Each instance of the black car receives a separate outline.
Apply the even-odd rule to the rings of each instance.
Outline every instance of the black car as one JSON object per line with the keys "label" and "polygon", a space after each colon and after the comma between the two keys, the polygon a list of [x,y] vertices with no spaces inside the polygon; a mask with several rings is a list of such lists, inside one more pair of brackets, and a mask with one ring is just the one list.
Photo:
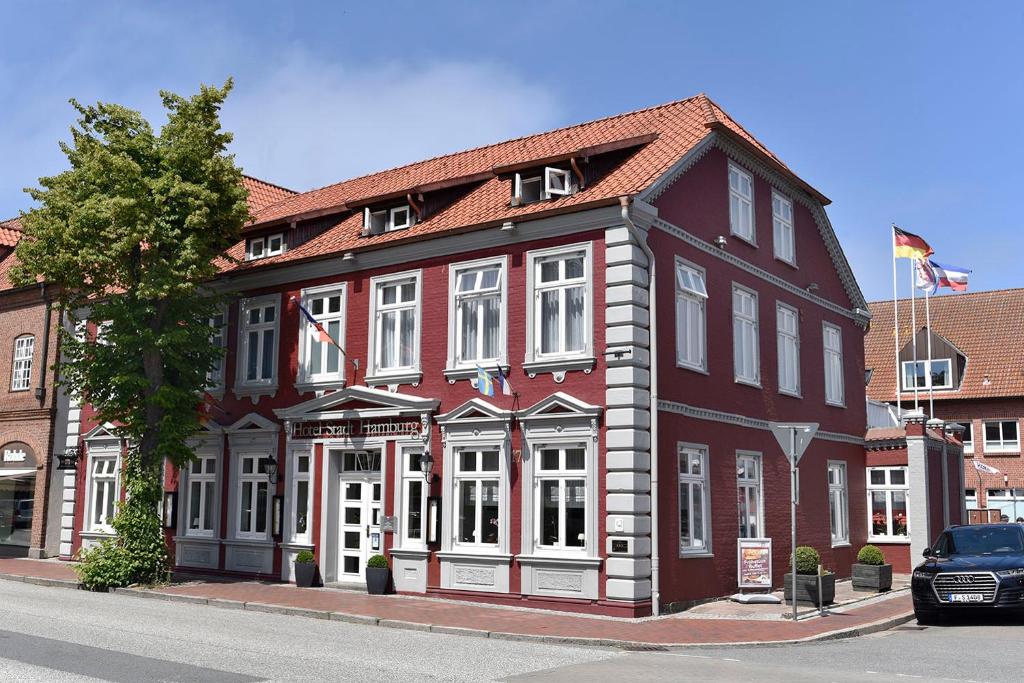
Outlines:
{"label": "black car", "polygon": [[1024,524],[986,524],[951,527],[942,532],[935,544],[923,552],[927,560],[913,571],[912,592],[915,615],[920,624],[937,623],[943,616],[978,609],[1020,610],[1024,614]]}

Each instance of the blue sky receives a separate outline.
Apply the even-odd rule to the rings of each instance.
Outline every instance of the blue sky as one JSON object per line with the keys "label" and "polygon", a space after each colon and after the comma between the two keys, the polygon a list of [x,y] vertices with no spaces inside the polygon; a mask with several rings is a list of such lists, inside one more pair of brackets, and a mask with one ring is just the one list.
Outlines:
{"label": "blue sky", "polygon": [[1020,208],[1024,72],[1019,44],[1024,28],[1024,5],[1019,3],[887,2],[836,3],[580,2],[288,2],[29,2],[0,0],[6,30],[0,53],[0,217],[12,216],[29,205],[20,189],[64,167],[57,144],[74,118],[66,99],[115,101],[141,110],[159,123],[159,88],[191,93],[200,82],[237,81],[223,120],[237,134],[234,150],[245,171],[300,190],[421,158],[707,92],[805,178],[833,200],[829,214],[868,299],[891,298],[889,227],[892,221],[929,239],[939,260],[973,268],[972,290],[1024,286]]}

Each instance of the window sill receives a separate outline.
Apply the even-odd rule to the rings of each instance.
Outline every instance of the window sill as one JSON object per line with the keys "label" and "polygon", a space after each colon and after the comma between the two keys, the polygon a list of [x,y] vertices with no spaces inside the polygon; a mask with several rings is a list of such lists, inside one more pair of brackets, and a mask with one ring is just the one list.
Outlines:
{"label": "window sill", "polygon": [[513,556],[512,554],[489,550],[477,552],[473,552],[462,549],[457,550],[436,552],[437,557],[442,561],[449,560],[484,561],[499,563],[504,562],[510,562]]}
{"label": "window sill", "polygon": [[802,395],[798,392],[787,391],[781,389],[777,392],[781,395],[798,399],[803,399]]}
{"label": "window sill", "polygon": [[344,379],[312,381],[308,381],[304,379],[298,379],[294,386],[297,392],[300,394],[324,390],[344,389],[347,383]]}
{"label": "window sill", "polygon": [[372,387],[388,385],[396,386],[403,384],[409,384],[415,387],[419,386],[422,379],[422,372],[418,370],[392,373],[379,373],[371,376],[367,376],[363,379],[366,385]]}
{"label": "window sill", "polygon": [[425,548],[411,547],[413,548],[403,548],[400,547],[391,549],[387,552],[393,557],[404,559],[424,559],[428,558],[431,552],[429,549]]}
{"label": "window sill", "polygon": [[221,543],[221,539],[210,536],[198,536],[178,535],[174,537],[175,543],[193,543],[211,545],[218,545]]}
{"label": "window sill", "polygon": [[901,537],[886,537],[868,536],[867,541],[870,543],[879,544],[902,545],[910,545],[910,539]]}
{"label": "window sill", "polygon": [[305,543],[294,541],[285,542],[279,543],[279,547],[285,550],[313,550],[314,546],[312,543]]}
{"label": "window sill", "polygon": [[[478,376],[476,367],[454,366],[450,366],[445,368],[443,372],[449,383],[449,384],[455,384],[457,380],[474,379]],[[500,361],[497,363],[502,369],[508,377],[510,370],[510,365],[505,361]],[[494,374],[495,369],[494,365],[481,365],[487,372]]]}
{"label": "window sill", "polygon": [[259,547],[271,547],[275,545],[275,541],[268,539],[233,538],[235,539],[226,539],[222,541],[226,545]]}
{"label": "window sill", "polygon": [[734,382],[735,384],[747,386],[758,389],[762,389],[762,386],[759,381],[755,381],[738,378],[734,378]]}
{"label": "window sill", "polygon": [[699,551],[701,552],[679,552],[679,559],[702,559],[713,558],[714,556],[713,552]]}
{"label": "window sill", "polygon": [[711,375],[705,367],[686,364],[682,363],[677,360],[676,365],[677,368],[702,374],[707,376]]}
{"label": "window sill", "polygon": [[534,379],[538,374],[549,373],[553,375],[556,383],[563,383],[566,372],[582,370],[586,374],[590,374],[594,369],[596,362],[596,358],[592,356],[575,356],[525,361],[522,367],[530,379]]}
{"label": "window sill", "polygon": [[90,530],[84,530],[80,532],[80,537],[87,539],[99,539],[108,538],[112,539],[117,537],[116,531],[110,530],[100,530],[92,529]]}
{"label": "window sill", "polygon": [[834,549],[839,548],[846,548],[851,547],[851,543],[848,541],[841,541],[839,542],[833,542],[831,547]]}
{"label": "window sill", "polygon": [[843,409],[847,408],[845,403],[837,402],[825,401],[825,406],[836,408]]}
{"label": "window sill", "polygon": [[730,236],[735,237],[739,240],[754,248],[758,248],[758,245],[756,241],[756,231],[754,236],[748,237],[735,232],[730,228]]}
{"label": "window sill", "polygon": [[602,562],[602,558],[573,553],[571,554],[542,554],[520,555],[516,556],[517,562],[522,565],[569,565],[590,568],[598,568]]}
{"label": "window sill", "polygon": [[774,255],[775,260],[795,270],[799,269],[796,263],[792,261],[788,260],[777,254]]}
{"label": "window sill", "polygon": [[233,390],[236,398],[240,399],[244,397],[249,397],[255,405],[261,396],[275,397],[279,386],[275,383],[273,384],[247,385],[236,385]]}

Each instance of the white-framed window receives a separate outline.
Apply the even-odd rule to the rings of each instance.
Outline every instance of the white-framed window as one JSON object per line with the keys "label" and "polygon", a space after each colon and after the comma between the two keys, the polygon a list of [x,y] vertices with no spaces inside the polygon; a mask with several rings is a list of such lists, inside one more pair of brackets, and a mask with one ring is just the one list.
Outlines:
{"label": "white-framed window", "polygon": [[534,493],[537,508],[535,512],[537,543],[538,547],[544,549],[575,550],[584,551],[587,546],[588,493],[587,488],[588,450],[586,443],[572,444],[543,445],[536,448],[536,468],[534,476]]}
{"label": "white-framed window", "polygon": [[473,368],[477,365],[493,370],[493,366],[506,359],[506,324],[507,260],[503,257],[452,265],[451,270],[451,280],[449,309],[451,325],[449,331],[451,342],[449,368]]}
{"label": "white-framed window", "polygon": [[87,530],[96,532],[113,533],[112,523],[119,498],[119,458],[116,452],[107,454],[91,456],[90,479],[90,495]]}
{"label": "white-framed window", "polygon": [[737,493],[739,520],[739,538],[761,538],[764,534],[761,465],[761,457],[759,453],[744,452],[740,451],[736,455]]}
{"label": "white-framed window", "polygon": [[849,543],[848,502],[848,492],[847,467],[845,462],[833,461],[828,461],[827,465],[828,471],[828,489],[830,516],[830,532],[833,546]]}
{"label": "white-framed window", "polygon": [[240,304],[239,342],[241,348],[239,374],[241,385],[267,385],[276,383],[276,359],[278,344],[279,314],[279,295],[242,300]]}
{"label": "white-framed window", "polygon": [[496,447],[486,448],[456,448],[453,478],[453,489],[456,509],[454,545],[459,546],[498,546],[501,541],[499,537],[503,512],[500,497],[500,450]]}
{"label": "white-framed window", "polygon": [[246,260],[255,260],[281,254],[285,251],[285,243],[283,233],[277,233],[275,234],[249,238],[247,241]]}
{"label": "white-framed window", "polygon": [[569,357],[584,357],[592,352],[592,262],[590,244],[529,252],[528,259],[530,271],[528,301],[532,301],[529,325],[532,331],[532,359],[541,360]]}
{"label": "white-framed window", "polygon": [[185,535],[190,536],[211,537],[215,535],[216,514],[218,497],[217,476],[217,457],[214,455],[199,454],[188,464],[186,511],[186,522]]}
{"label": "white-framed window", "polygon": [[968,510],[975,509],[979,509],[978,502],[977,493],[976,489],[971,488],[969,489],[965,489],[965,505]]}
{"label": "white-framed window", "polygon": [[401,529],[402,548],[425,547],[427,540],[427,501],[429,490],[421,466],[421,460],[423,451],[422,447],[402,447],[401,452],[402,463],[401,468],[402,508],[400,525]]}
{"label": "white-framed window", "polygon": [[680,366],[703,371],[707,371],[706,344],[706,304],[708,297],[704,270],[676,259],[676,336],[677,362]]}
{"label": "white-framed window", "polygon": [[966,420],[960,421],[954,420],[952,421],[962,425],[964,429],[962,436],[963,442],[963,452],[966,454],[974,454],[974,443],[973,420]]}
{"label": "white-framed window", "polygon": [[270,486],[265,464],[267,453],[241,453],[238,458],[237,483],[236,531],[238,538],[263,539],[268,538],[268,523],[270,499]]}
{"label": "white-framed window", "polygon": [[309,450],[293,450],[290,457],[291,463],[290,494],[290,535],[292,543],[311,544],[312,540],[312,491],[313,453]]}
{"label": "white-framed window", "polygon": [[419,370],[420,291],[421,271],[371,278],[371,309],[370,316],[372,320],[370,354],[374,375],[393,374]]}
{"label": "white-framed window", "polygon": [[773,233],[774,253],[775,257],[791,265],[795,265],[795,234],[794,229],[793,206],[790,199],[773,190],[772,195],[773,223]]}
{"label": "white-framed window", "polygon": [[512,202],[513,206],[534,203],[539,201],[572,194],[573,190],[572,177],[569,170],[553,167],[546,167],[541,171],[534,171],[523,173],[516,173],[513,184],[513,197]]}
{"label": "white-framed window", "polygon": [[869,539],[906,541],[909,537],[908,518],[908,496],[907,467],[868,467],[867,472],[867,484]]}
{"label": "white-framed window", "polygon": [[412,227],[414,220],[409,204],[403,204],[399,206],[372,211],[368,206],[364,210],[364,230],[370,234],[378,234]]}
{"label": "white-framed window", "polygon": [[843,406],[845,401],[842,342],[841,330],[838,326],[825,322],[823,326],[823,344],[825,388],[825,400],[828,405]]}
{"label": "white-framed window", "polygon": [[30,389],[32,364],[34,349],[34,335],[23,335],[15,338],[13,357],[11,391],[23,391]]}
{"label": "white-framed window", "polygon": [[983,422],[984,440],[984,452],[989,453],[999,453],[1016,452],[1020,450],[1019,430],[1017,420],[987,420]]}
{"label": "white-framed window", "polygon": [[732,295],[733,300],[734,381],[760,386],[758,312],[758,296],[756,292],[742,287],[734,283]]}
{"label": "white-framed window", "polygon": [[730,229],[731,233],[753,244],[756,243],[754,224],[753,195],[753,182],[751,174],[730,162],[728,168],[730,208]]}
{"label": "white-framed window", "polygon": [[934,359],[930,361],[903,361],[902,366],[902,377],[904,390],[951,389],[952,385],[952,363],[950,359]]}
{"label": "white-framed window", "polygon": [[800,363],[799,340],[799,311],[795,308],[783,303],[777,302],[777,343],[779,391],[794,396],[800,396]]}
{"label": "white-framed window", "polygon": [[709,516],[707,458],[706,448],[679,443],[677,456],[678,460],[679,551],[681,555],[696,553],[705,553],[710,551],[710,542],[709,531],[711,527]]}
{"label": "white-framed window", "polygon": [[207,388],[216,390],[224,387],[225,381],[226,357],[224,353],[227,344],[228,332],[228,317],[226,307],[221,307],[210,319],[209,323],[211,328],[211,344],[221,350],[221,354],[215,359],[213,367],[207,374]]}
{"label": "white-framed window", "polygon": [[[315,383],[338,382],[344,380],[344,357],[339,348],[330,342],[321,340],[317,330],[304,316],[300,315],[299,328],[300,369],[299,378],[300,383]],[[336,342],[344,345],[346,302],[346,289],[344,283],[304,289],[301,294],[302,305]]]}

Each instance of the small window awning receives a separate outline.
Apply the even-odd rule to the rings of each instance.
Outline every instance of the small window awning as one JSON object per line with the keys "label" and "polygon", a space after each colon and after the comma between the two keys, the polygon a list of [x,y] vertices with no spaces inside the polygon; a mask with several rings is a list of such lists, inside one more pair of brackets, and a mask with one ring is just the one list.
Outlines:
{"label": "small window awning", "polygon": [[0,469],[0,479],[12,479],[25,477],[36,474],[37,470],[34,468],[29,469]]}

